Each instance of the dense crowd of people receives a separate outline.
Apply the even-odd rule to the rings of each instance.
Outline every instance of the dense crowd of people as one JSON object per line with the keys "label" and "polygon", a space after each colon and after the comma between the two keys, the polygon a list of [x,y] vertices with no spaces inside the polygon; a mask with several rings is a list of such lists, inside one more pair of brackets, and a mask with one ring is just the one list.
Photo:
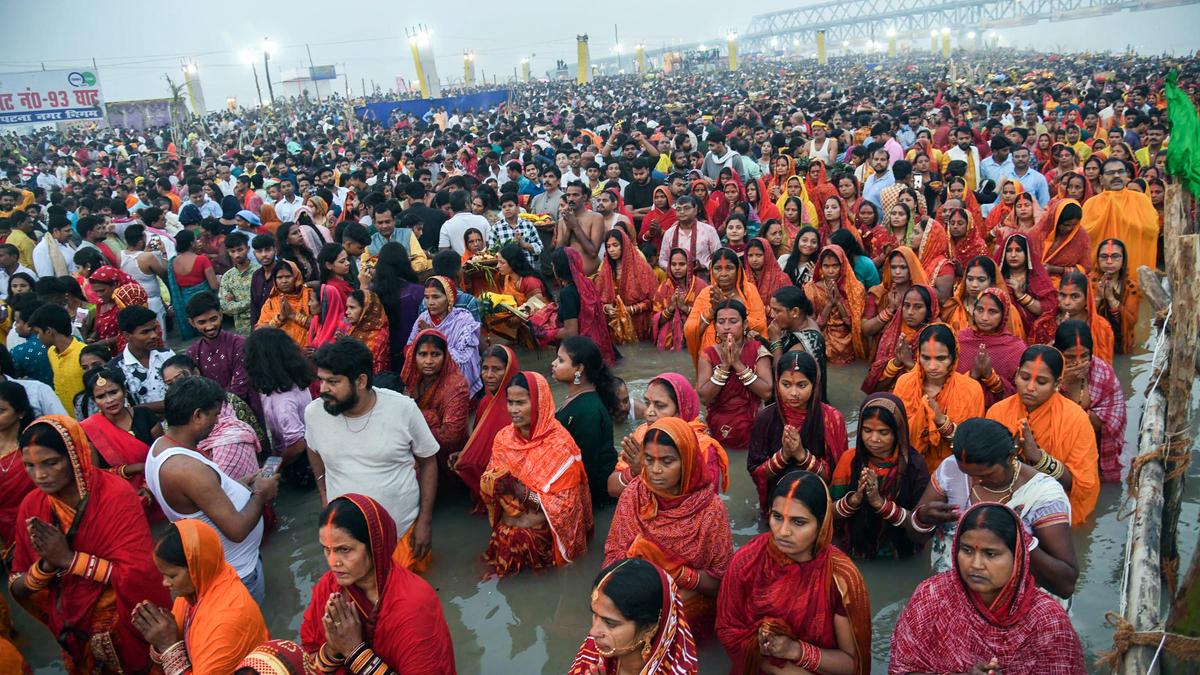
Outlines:
{"label": "dense crowd of people", "polygon": [[[929,555],[935,574],[918,585],[891,634],[890,673],[1085,673],[1083,647],[1067,615],[1080,570],[1070,531],[1090,519],[1102,481],[1120,480],[1127,406],[1112,360],[1142,348],[1137,267],[1161,265],[1165,157],[1170,134],[1163,91],[1167,69],[1182,68],[1181,86],[1195,99],[1197,62],[1138,57],[992,52],[945,62],[916,56],[904,67],[846,58],[828,64],[747,60],[738,74],[705,72],[522,85],[503,108],[351,121],[339,101],[213,114],[182,130],[40,129],[0,138],[0,329],[0,539],[10,599],[48,628],[70,673],[455,673],[455,654],[439,597],[421,576],[434,562],[434,503],[462,493],[491,535],[483,555],[490,578],[573,564],[591,546],[603,546],[604,562],[590,591],[592,623],[570,673],[697,673],[697,643],[719,641],[737,673],[870,673],[872,606],[856,560]],[[270,635],[263,619],[266,574],[258,549],[275,523],[272,503],[281,482],[321,495],[318,540],[329,570],[317,581],[297,634]],[[694,372],[657,374],[637,399],[619,376],[622,347],[638,343],[689,355]],[[736,550],[722,495],[734,481],[755,486],[764,531]],[[867,368],[858,411],[829,404],[829,372],[856,362]],[[0,671],[19,673],[24,666],[6,612],[0,612]],[[520,353],[555,350],[549,374],[521,369]],[[609,532],[594,531],[599,511],[613,510]]]}

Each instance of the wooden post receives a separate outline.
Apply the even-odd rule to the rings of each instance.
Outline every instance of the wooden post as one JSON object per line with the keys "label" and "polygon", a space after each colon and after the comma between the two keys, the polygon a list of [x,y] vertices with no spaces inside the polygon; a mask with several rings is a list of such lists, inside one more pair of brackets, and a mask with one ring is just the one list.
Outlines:
{"label": "wooden post", "polygon": [[[1167,407],[1166,420],[1166,448],[1164,452],[1164,472],[1169,476],[1181,462],[1186,461],[1191,450],[1189,419],[1192,385],[1196,371],[1198,322],[1200,314],[1200,285],[1194,283],[1198,270],[1200,235],[1190,233],[1186,205],[1192,200],[1177,182],[1167,186],[1164,219],[1164,253],[1172,296],[1171,317],[1167,327],[1171,347],[1166,380]],[[1172,586],[1177,582],[1179,571],[1177,532],[1182,501],[1185,472],[1179,471],[1165,482],[1163,490],[1164,502],[1162,541],[1162,557],[1164,565],[1171,571],[1168,580]]]}

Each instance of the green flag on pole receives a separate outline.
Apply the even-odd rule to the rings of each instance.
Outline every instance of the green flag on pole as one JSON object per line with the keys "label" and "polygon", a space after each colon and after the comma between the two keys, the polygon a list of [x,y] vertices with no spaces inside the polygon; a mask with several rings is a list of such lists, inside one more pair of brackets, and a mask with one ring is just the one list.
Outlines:
{"label": "green flag on pole", "polygon": [[1170,141],[1167,151],[1167,171],[1177,177],[1181,183],[1193,196],[1200,198],[1200,118],[1194,105],[1187,94],[1177,85],[1178,71],[1174,70],[1166,78],[1166,88],[1167,112],[1170,122]]}

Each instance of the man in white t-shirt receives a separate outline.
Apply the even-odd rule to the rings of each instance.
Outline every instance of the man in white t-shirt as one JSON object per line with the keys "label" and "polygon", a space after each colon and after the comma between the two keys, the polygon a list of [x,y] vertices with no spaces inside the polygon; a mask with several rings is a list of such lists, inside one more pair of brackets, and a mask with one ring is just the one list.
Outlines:
{"label": "man in white t-shirt", "polygon": [[449,194],[449,204],[454,215],[444,222],[440,230],[438,248],[442,250],[451,249],[461,255],[466,251],[465,236],[468,229],[477,229],[483,236],[484,241],[488,241],[490,236],[490,226],[486,218],[469,212],[469,193],[461,190]]}
{"label": "man in white t-shirt", "polygon": [[323,503],[348,493],[363,494],[380,502],[392,517],[401,536],[400,546],[407,548],[414,566],[427,559],[431,550],[432,520],[438,477],[436,458],[439,446],[415,402],[403,394],[372,387],[372,355],[370,349],[357,339],[345,337],[319,348],[314,355],[320,387],[320,397],[305,408],[305,434],[310,462]]}

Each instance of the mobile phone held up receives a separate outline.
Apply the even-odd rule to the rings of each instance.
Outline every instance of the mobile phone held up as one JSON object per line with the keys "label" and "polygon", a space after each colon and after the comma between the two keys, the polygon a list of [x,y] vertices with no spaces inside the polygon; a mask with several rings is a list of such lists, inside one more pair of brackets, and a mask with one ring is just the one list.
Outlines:
{"label": "mobile phone held up", "polygon": [[282,460],[282,456],[271,456],[266,461],[260,472],[260,476],[264,478],[270,477],[278,473]]}

